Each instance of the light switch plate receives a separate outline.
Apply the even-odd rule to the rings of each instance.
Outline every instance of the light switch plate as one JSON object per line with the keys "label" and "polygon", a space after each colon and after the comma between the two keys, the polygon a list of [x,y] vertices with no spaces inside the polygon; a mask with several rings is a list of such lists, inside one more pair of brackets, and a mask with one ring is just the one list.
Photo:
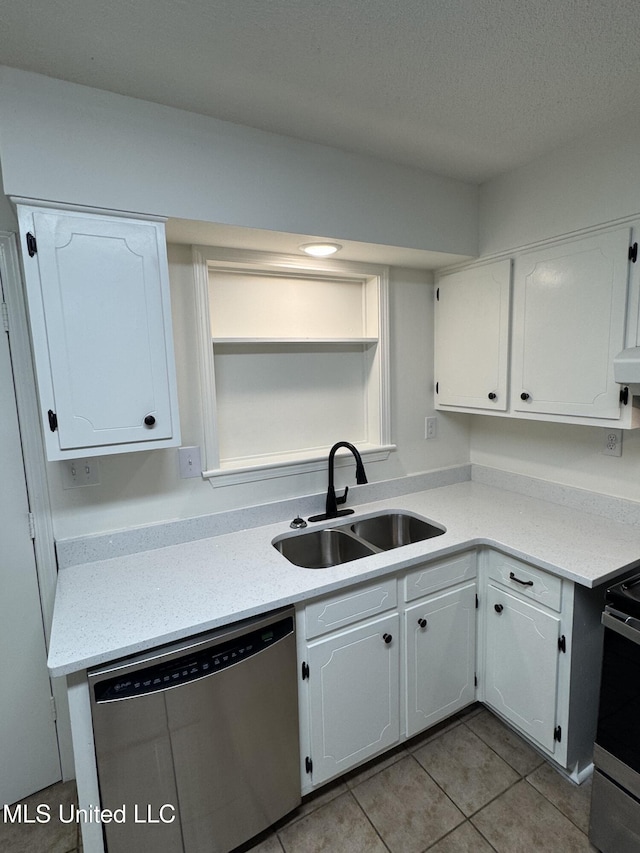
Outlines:
{"label": "light switch plate", "polygon": [[62,484],[64,490],[85,486],[100,484],[100,476],[98,458],[85,458],[67,461],[63,463],[62,472]]}
{"label": "light switch plate", "polygon": [[187,478],[200,477],[202,473],[200,446],[187,446],[178,449],[178,455],[180,474],[180,478]]}

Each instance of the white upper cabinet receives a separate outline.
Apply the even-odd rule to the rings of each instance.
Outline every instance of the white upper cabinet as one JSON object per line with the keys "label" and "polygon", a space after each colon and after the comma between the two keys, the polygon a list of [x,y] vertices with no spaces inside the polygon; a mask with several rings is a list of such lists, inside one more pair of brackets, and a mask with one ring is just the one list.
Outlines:
{"label": "white upper cabinet", "polygon": [[52,460],[173,446],[180,443],[164,226],[161,222],[18,205],[28,303],[40,400],[48,458]]}
{"label": "white upper cabinet", "polygon": [[630,227],[626,227],[538,249],[518,256],[515,261],[512,378],[512,404],[515,411],[526,413],[542,413],[613,419],[620,418],[620,387],[613,379],[613,358],[624,348],[630,237]]}
{"label": "white upper cabinet", "polygon": [[613,359],[626,346],[636,346],[638,331],[638,296],[640,277],[638,269],[629,263],[632,225],[594,230],[578,237],[561,239],[514,252],[512,289],[508,288],[512,258],[476,265],[439,276],[435,313],[435,400],[437,408],[532,419],[631,428],[640,426],[640,409],[614,380]]}
{"label": "white upper cabinet", "polygon": [[505,412],[507,408],[507,380],[511,262],[502,260],[493,263],[441,276],[436,293],[435,318],[435,379],[437,383],[436,399],[439,407],[458,407]]}

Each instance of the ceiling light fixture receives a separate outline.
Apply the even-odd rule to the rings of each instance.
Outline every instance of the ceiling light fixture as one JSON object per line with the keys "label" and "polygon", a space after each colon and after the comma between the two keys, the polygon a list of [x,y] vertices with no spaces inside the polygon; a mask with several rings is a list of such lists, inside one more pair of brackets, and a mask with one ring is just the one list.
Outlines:
{"label": "ceiling light fixture", "polygon": [[311,256],[316,257],[327,257],[334,254],[343,248],[341,244],[329,242],[306,243],[299,247],[302,251]]}

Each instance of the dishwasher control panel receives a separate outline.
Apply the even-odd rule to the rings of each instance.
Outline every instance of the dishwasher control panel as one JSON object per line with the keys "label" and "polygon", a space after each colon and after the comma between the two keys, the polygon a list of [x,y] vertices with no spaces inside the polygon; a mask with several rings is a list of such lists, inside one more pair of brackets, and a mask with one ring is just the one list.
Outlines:
{"label": "dishwasher control panel", "polygon": [[189,653],[130,672],[109,677],[94,684],[94,698],[97,703],[110,702],[144,695],[184,684],[219,672],[256,654],[292,633],[294,629],[293,618],[289,616],[268,626],[245,634],[234,640],[202,646]]}

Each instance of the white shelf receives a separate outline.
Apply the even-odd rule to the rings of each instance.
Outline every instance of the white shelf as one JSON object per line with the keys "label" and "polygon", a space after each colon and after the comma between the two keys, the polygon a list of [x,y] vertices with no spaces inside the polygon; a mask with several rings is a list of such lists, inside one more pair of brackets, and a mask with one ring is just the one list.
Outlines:
{"label": "white shelf", "polygon": [[303,345],[358,345],[371,346],[378,343],[378,337],[252,337],[217,337],[212,338],[213,344],[239,346],[259,346],[263,345],[272,346]]}

